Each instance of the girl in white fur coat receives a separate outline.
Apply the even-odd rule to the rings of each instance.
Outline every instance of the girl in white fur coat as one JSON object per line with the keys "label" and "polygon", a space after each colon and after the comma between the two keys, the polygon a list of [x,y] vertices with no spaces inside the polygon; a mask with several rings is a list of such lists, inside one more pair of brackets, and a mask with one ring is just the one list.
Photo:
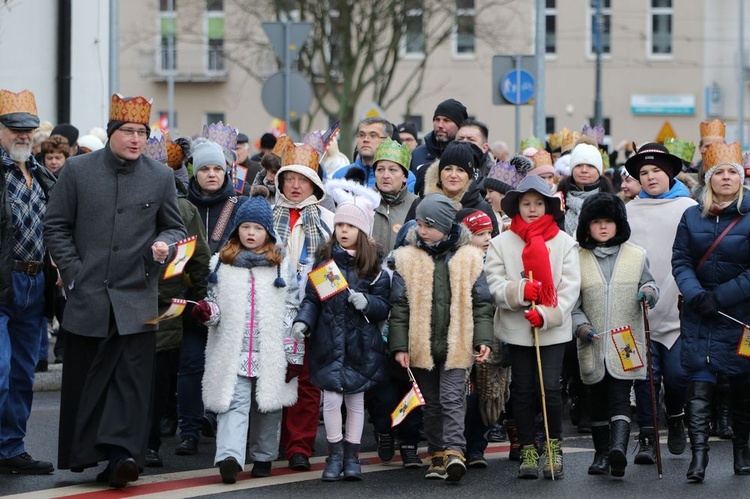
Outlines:
{"label": "girl in white fur coat", "polygon": [[235,216],[233,230],[227,243],[211,260],[207,299],[200,301],[193,311],[193,317],[209,326],[203,386],[203,400],[205,409],[217,412],[216,463],[224,483],[234,483],[245,462],[248,414],[250,414],[250,453],[254,464],[251,475],[257,477],[270,476],[272,462],[278,453],[282,408],[293,405],[297,398],[297,372],[289,368],[285,346],[292,343],[283,325],[284,282],[279,273],[282,255],[276,244],[271,207],[264,198],[257,196],[244,203]]}

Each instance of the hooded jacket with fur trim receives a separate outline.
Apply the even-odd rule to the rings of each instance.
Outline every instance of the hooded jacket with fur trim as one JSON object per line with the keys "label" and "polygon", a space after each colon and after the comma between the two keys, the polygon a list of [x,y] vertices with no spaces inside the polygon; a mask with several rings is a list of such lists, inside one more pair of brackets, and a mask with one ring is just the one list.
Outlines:
{"label": "hooded jacket with fur trim", "polygon": [[[219,413],[227,412],[231,404],[240,367],[243,338],[251,334],[249,327],[251,309],[255,312],[260,341],[257,380],[255,397],[260,412],[270,412],[293,405],[297,399],[297,378],[293,378],[289,383],[285,382],[288,362],[286,350],[291,341],[283,322],[285,288],[278,288],[272,285],[278,274],[275,267],[254,267],[250,269],[221,263],[216,271],[217,282],[209,284],[208,301],[216,304],[219,313],[210,319],[205,358],[205,369],[203,377],[203,402],[206,409]],[[219,257],[218,253],[211,258],[210,269],[216,269]],[[255,302],[251,304],[253,283]]]}
{"label": "hooded jacket with fur trim", "polygon": [[457,245],[443,253],[432,255],[417,246],[416,228],[410,229],[406,238],[410,245],[402,247],[394,252],[395,266],[391,290],[391,315],[389,323],[389,343],[391,352],[409,352],[410,366],[430,370],[440,363],[445,363],[445,369],[462,369],[470,367],[474,360],[473,355],[481,344],[493,348],[492,302],[483,270],[483,259],[481,250],[469,244],[470,232],[463,225],[459,225],[461,233]]}

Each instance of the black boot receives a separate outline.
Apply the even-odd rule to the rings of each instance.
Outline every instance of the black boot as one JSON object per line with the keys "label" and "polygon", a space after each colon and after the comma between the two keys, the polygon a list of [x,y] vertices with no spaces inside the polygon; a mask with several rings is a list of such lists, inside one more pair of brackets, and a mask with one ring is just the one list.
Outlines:
{"label": "black boot", "polygon": [[608,456],[610,444],[610,427],[607,423],[603,424],[598,422],[591,425],[591,430],[595,451],[594,459],[588,470],[588,475],[603,475],[609,473],[609,467]]}
{"label": "black boot", "polygon": [[638,438],[638,450],[635,456],[634,461],[635,464],[654,464],[656,460],[654,434],[654,428],[643,427],[640,431]]}
{"label": "black boot", "polygon": [[611,476],[616,477],[620,477],[624,476],[626,465],[627,467],[627,449],[630,436],[630,422],[624,419],[610,420],[610,450],[608,458]]}
{"label": "black boot", "polygon": [[686,476],[689,481],[700,483],[704,480],[706,468],[709,460],[708,455],[709,448],[708,443],[711,413],[710,406],[714,384],[707,382],[691,382],[688,386],[686,409],[687,409],[688,432],[691,444],[692,458]]}
{"label": "black boot", "polygon": [[750,448],[748,445],[748,438],[750,435],[750,394],[747,387],[743,385],[739,387],[732,387],[732,404],[733,430],[734,434],[732,439],[733,447],[733,457],[734,473],[737,475],[750,475]]}
{"label": "black boot", "polygon": [[684,413],[667,417],[668,438],[667,443],[668,449],[671,454],[678,455],[682,454],[684,452],[687,443],[685,434],[684,419]]}
{"label": "black boot", "polygon": [[716,386],[716,394],[715,399],[718,405],[716,409],[717,415],[717,423],[716,434],[722,439],[730,439],[733,437],[732,418],[732,396],[731,389],[727,380],[720,378],[720,382]]}

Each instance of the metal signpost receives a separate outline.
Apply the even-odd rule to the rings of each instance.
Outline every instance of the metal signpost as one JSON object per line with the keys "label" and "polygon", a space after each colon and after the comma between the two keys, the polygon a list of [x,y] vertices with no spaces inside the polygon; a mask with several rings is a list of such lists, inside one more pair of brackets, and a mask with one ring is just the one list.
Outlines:
{"label": "metal signpost", "polygon": [[493,56],[493,104],[499,105],[504,104],[510,104],[515,106],[515,146],[517,150],[520,143],[520,106],[529,103],[535,95],[536,77],[536,60],[535,56],[521,55],[513,55],[509,56]]}

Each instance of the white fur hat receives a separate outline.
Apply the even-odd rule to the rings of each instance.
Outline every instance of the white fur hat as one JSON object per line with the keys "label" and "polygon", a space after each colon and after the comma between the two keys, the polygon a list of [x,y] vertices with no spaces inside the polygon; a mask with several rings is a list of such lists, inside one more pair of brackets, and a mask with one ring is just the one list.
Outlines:
{"label": "white fur hat", "polygon": [[601,153],[597,147],[589,144],[582,143],[575,146],[571,153],[570,166],[571,173],[576,166],[583,164],[588,164],[594,166],[598,171],[599,175],[601,175],[603,171],[603,162]]}

